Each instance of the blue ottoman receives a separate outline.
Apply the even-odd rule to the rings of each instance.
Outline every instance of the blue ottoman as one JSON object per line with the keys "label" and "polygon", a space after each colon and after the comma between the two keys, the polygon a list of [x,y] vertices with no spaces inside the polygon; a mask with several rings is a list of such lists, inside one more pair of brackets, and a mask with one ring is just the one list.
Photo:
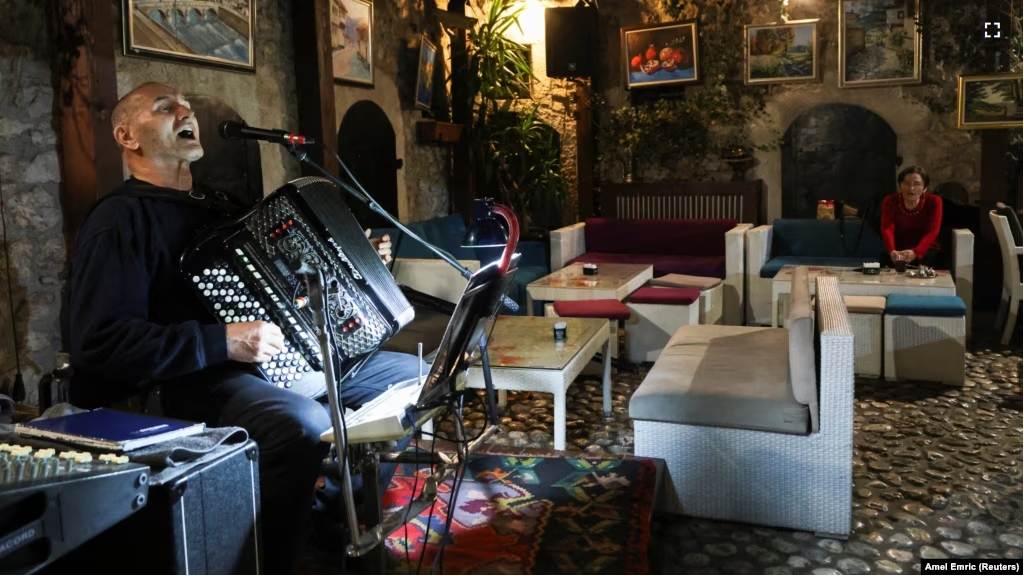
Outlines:
{"label": "blue ottoman", "polygon": [[966,305],[958,296],[924,296],[895,294],[887,297],[884,318],[884,371],[886,380],[919,380],[940,382],[957,386],[963,386],[965,371]]}

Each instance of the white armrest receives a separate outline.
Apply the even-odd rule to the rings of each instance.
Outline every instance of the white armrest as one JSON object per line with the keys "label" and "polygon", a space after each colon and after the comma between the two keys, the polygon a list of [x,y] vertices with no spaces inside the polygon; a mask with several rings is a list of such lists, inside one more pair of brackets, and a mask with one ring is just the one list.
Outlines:
{"label": "white armrest", "polygon": [[[405,285],[418,291],[456,304],[461,297],[467,282],[460,272],[443,260],[437,259],[420,259],[398,258],[393,263],[392,274],[397,284]],[[476,260],[459,260],[460,264],[473,272],[480,270],[480,263]]]}
{"label": "white armrest", "polygon": [[747,231],[752,228],[752,224],[746,224],[740,223],[725,234],[725,260],[726,276],[724,280],[725,287],[723,295],[723,308],[724,324],[729,325],[743,325],[745,309],[745,239]]}
{"label": "white armrest", "polygon": [[953,229],[952,234],[952,258],[951,271],[954,277],[957,295],[962,299],[965,304],[967,312],[966,317],[966,333],[969,337],[971,333],[973,305],[974,242],[974,235],[969,229]]}
{"label": "white armrest", "polygon": [[746,286],[745,298],[746,306],[745,323],[750,324],[770,324],[771,288],[771,281],[762,282],[760,271],[770,257],[773,229],[771,225],[763,225],[748,230],[746,234],[746,246],[745,251],[746,263],[745,268]]}
{"label": "white armrest", "polygon": [[584,230],[585,223],[576,223],[550,232],[550,263],[552,272],[562,269],[570,261],[586,252]]}

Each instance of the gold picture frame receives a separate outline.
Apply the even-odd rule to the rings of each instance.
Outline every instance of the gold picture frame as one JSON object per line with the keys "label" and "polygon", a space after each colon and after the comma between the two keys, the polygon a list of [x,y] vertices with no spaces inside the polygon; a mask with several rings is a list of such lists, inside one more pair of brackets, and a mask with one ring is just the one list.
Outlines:
{"label": "gold picture frame", "polygon": [[372,2],[365,0],[331,0],[330,18],[332,73],[335,80],[374,86],[373,42],[374,28]]}
{"label": "gold picture frame", "polygon": [[839,0],[839,86],[845,88],[854,87],[911,84],[920,83],[922,78],[922,38],[914,17],[920,13],[921,0]]}
{"label": "gold picture frame", "polygon": [[417,66],[417,78],[414,103],[415,107],[428,112],[432,111],[434,75],[434,69],[436,61],[437,48],[424,33],[421,37],[421,42]]}
{"label": "gold picture frame", "polygon": [[818,18],[777,24],[744,25],[745,46],[744,51],[744,83],[750,85],[807,82],[815,82],[819,80]]}
{"label": "gold picture frame", "polygon": [[[256,0],[214,0],[194,5],[166,5],[138,0],[122,0],[123,48],[125,56],[134,56],[196,64],[225,69],[255,72],[253,39],[255,30]],[[208,33],[211,28],[216,29],[217,35]]]}
{"label": "gold picture frame", "polygon": [[1020,128],[1024,125],[1022,117],[1022,77],[1020,72],[980,76],[960,76],[958,80],[958,95],[957,128],[966,130]]}

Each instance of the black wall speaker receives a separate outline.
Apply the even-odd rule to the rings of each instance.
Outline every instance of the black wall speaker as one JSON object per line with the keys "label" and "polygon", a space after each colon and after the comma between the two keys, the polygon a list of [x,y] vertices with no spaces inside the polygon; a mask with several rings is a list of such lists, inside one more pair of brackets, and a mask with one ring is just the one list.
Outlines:
{"label": "black wall speaker", "polygon": [[595,52],[597,48],[597,9],[592,6],[580,6],[568,8],[545,8],[545,45],[547,76],[553,78],[588,78],[593,76],[596,62]]}

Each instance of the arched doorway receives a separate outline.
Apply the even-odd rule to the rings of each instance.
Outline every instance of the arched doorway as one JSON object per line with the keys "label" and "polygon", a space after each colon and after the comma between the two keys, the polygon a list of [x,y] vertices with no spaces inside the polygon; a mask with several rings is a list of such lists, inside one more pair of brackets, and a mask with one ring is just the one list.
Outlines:
{"label": "arched doorway", "polygon": [[[373,101],[363,100],[352,105],[344,115],[338,133],[338,154],[365,190],[391,215],[398,217],[398,198],[397,171],[401,164],[396,155],[396,137],[394,129],[385,112]],[[361,225],[370,228],[392,226],[389,222],[349,195],[346,195],[346,201]],[[342,172],[342,179],[347,180]]]}
{"label": "arched doorway", "polygon": [[811,109],[799,116],[786,130],[782,146],[782,218],[815,218],[817,202],[821,200],[842,201],[857,207],[870,221],[880,208],[882,198],[894,190],[897,164],[897,142],[895,133],[885,120],[870,110],[858,106],[845,104],[826,104]]}

